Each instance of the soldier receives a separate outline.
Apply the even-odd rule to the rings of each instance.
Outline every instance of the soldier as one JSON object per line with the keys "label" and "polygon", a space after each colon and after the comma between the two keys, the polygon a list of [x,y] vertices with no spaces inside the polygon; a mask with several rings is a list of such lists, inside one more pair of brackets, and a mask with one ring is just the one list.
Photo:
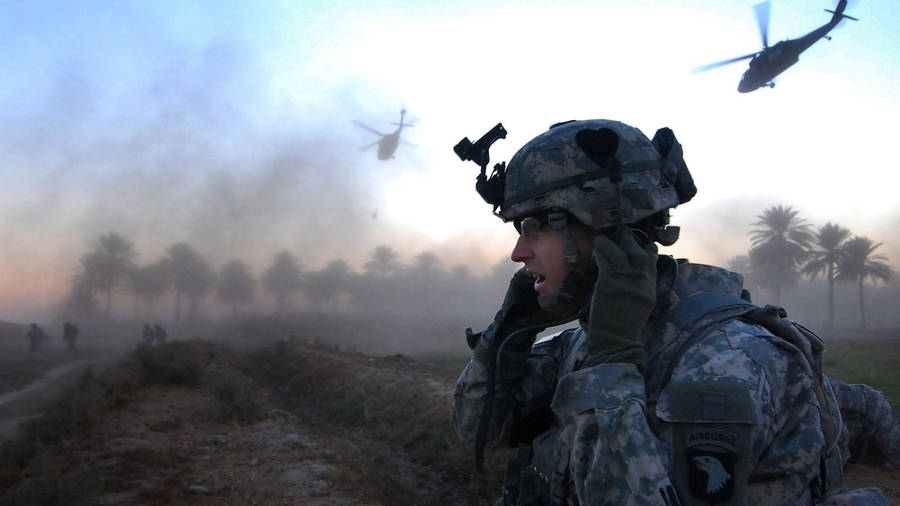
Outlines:
{"label": "soldier", "polygon": [[163,327],[159,324],[155,324],[153,331],[154,340],[159,344],[163,344],[166,340],[167,334]]}
{"label": "soldier", "polygon": [[76,349],[76,342],[79,334],[79,330],[77,326],[67,321],[63,325],[63,338],[67,345],[68,350],[74,352]]}
{"label": "soldier", "polygon": [[[842,491],[842,468],[850,444],[830,382],[821,374],[821,341],[813,334],[787,320],[782,308],[752,306],[740,274],[657,254],[656,242],[668,247],[678,239],[678,228],[669,226],[669,209],[690,200],[697,191],[672,130],[660,129],[651,141],[640,130],[616,121],[594,120],[559,123],[523,146],[506,166],[499,163],[490,179],[480,176],[476,188],[504,222],[512,221],[519,236],[510,258],[525,265],[512,279],[500,310],[486,331],[466,335],[475,354],[461,374],[454,395],[453,421],[460,435],[475,445],[478,467],[487,443],[518,446],[518,453],[509,461],[501,504],[814,504],[886,504],[880,490]],[[896,417],[868,441],[898,448]],[[539,331],[577,319],[581,326],[534,341]],[[867,388],[845,385],[852,393]]]}
{"label": "soldier", "polygon": [[43,342],[46,336],[43,330],[35,323],[31,323],[28,332],[26,333],[26,337],[29,341],[29,351],[34,352],[40,350]]}

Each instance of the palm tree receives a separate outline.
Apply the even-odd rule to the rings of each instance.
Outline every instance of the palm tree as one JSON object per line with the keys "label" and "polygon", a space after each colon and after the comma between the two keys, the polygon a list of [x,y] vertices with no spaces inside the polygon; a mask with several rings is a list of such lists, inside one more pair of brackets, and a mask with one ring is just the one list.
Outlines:
{"label": "palm tree", "polygon": [[796,285],[799,275],[799,269],[807,255],[807,248],[813,237],[808,224],[797,216],[798,212],[787,206],[777,205],[765,210],[754,224],[757,228],[750,231],[751,241],[750,259],[753,271],[761,285],[772,288],[775,293],[775,303],[781,305],[782,288]]}
{"label": "palm tree", "polygon": [[809,253],[809,258],[802,269],[802,273],[809,276],[812,282],[820,274],[824,274],[828,283],[828,309],[825,329],[832,329],[834,325],[834,286],[837,267],[843,253],[842,246],[851,234],[849,230],[838,225],[828,222],[816,232],[813,246]]}
{"label": "palm tree", "polygon": [[383,277],[391,273],[395,273],[399,268],[397,261],[399,254],[389,246],[382,245],[377,247],[372,251],[370,260],[364,264],[364,268],[367,273],[377,275]]}
{"label": "palm tree", "polygon": [[341,259],[331,260],[321,271],[312,273],[308,278],[307,292],[312,299],[317,299],[322,306],[327,303],[340,293],[350,288],[351,272],[348,263]]}
{"label": "palm tree", "polygon": [[238,260],[233,260],[224,266],[217,281],[216,293],[219,299],[232,305],[232,317],[237,316],[238,305],[252,302],[254,295],[255,281],[248,268],[244,263]]}
{"label": "palm tree", "polygon": [[472,275],[471,269],[468,265],[462,264],[455,264],[451,269],[450,274],[452,279],[459,282],[466,283],[471,281]]}
{"label": "palm tree", "polygon": [[95,318],[101,315],[96,300],[96,287],[85,278],[83,273],[74,277],[69,290],[59,305],[59,319],[65,320],[91,318]]}
{"label": "palm tree", "polygon": [[880,280],[885,282],[892,277],[892,269],[885,263],[886,257],[880,254],[876,255],[871,255],[882,243],[875,244],[865,236],[854,237],[846,242],[843,248],[844,252],[838,264],[837,280],[843,282],[857,282],[859,295],[860,317],[860,325],[864,330],[866,326],[864,296],[864,281],[867,277],[875,281]]}
{"label": "palm tree", "polygon": [[440,260],[433,252],[424,252],[415,256],[415,261],[414,270],[427,275],[433,275],[440,272]]}
{"label": "palm tree", "polygon": [[174,320],[177,324],[181,318],[181,305],[182,295],[187,296],[191,301],[190,314],[195,315],[198,302],[209,293],[213,283],[214,275],[207,261],[188,244],[182,242],[170,246],[166,251],[166,256],[164,260],[175,294]]}
{"label": "palm tree", "polygon": [[275,256],[272,264],[266,271],[263,277],[263,284],[266,290],[270,292],[276,299],[279,312],[286,312],[288,308],[288,303],[293,296],[302,288],[303,282],[301,276],[301,268],[296,258],[289,252],[285,250],[280,252]]}
{"label": "palm tree", "polygon": [[85,279],[95,284],[96,288],[105,295],[105,313],[108,320],[111,316],[111,303],[112,293],[115,288],[123,284],[134,267],[133,260],[135,253],[134,247],[132,243],[117,233],[111,232],[98,238],[94,250],[86,255],[82,260],[87,274]]}
{"label": "palm tree", "polygon": [[149,265],[133,268],[130,274],[130,285],[135,301],[135,305],[134,316],[137,317],[137,303],[138,299],[143,299],[145,303],[147,316],[152,316],[154,301],[165,293],[169,286],[168,272],[164,261],[159,261]]}

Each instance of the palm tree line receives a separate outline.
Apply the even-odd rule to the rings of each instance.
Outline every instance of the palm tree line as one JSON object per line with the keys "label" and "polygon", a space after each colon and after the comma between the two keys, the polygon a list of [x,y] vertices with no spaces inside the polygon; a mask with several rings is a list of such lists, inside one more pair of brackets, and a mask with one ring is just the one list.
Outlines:
{"label": "palm tree line", "polygon": [[349,298],[354,308],[388,309],[392,306],[424,309],[427,303],[439,304],[449,298],[461,299],[463,289],[473,289],[472,283],[490,285],[502,278],[505,282],[512,273],[512,262],[503,262],[490,274],[481,278],[474,278],[466,265],[456,265],[448,272],[443,269],[436,254],[427,251],[416,255],[410,265],[402,265],[399,252],[383,244],[373,250],[361,273],[354,271],[345,260],[335,259],[318,271],[306,271],[297,256],[286,250],[278,252],[257,278],[249,265],[238,259],[229,260],[218,270],[190,244],[182,242],[169,246],[159,260],[142,266],[135,263],[137,253],[132,242],[114,231],[99,237],[81,258],[79,272],[71,280],[69,290],[59,305],[61,316],[112,319],[113,297],[131,297],[131,319],[152,315],[158,302],[168,295],[172,303],[172,321],[176,323],[197,317],[199,304],[211,295],[230,307],[230,315],[236,316],[257,299],[262,290],[272,296],[277,313],[297,311],[296,297],[302,293],[309,305],[326,310],[342,297]]}
{"label": "palm tree line", "polygon": [[[173,322],[196,317],[199,303],[212,294],[230,309],[234,317],[255,300],[262,289],[273,298],[277,312],[284,313],[296,310],[295,298],[302,293],[310,304],[323,309],[341,297],[348,298],[354,309],[389,310],[398,306],[411,310],[430,311],[451,301],[471,307],[491,303],[517,266],[502,260],[487,276],[473,277],[468,266],[456,265],[445,271],[434,252],[422,252],[408,265],[401,264],[400,254],[388,245],[379,245],[371,252],[362,272],[356,272],[342,259],[333,260],[319,271],[306,271],[296,256],[286,250],[276,253],[267,268],[257,277],[253,275],[251,267],[239,259],[230,260],[217,270],[187,242],[176,243],[167,248],[162,258],[147,265],[135,265],[136,251],[132,242],[114,231],[99,237],[80,261],[80,272],[72,278],[69,290],[61,303],[61,314],[112,318],[112,301],[115,295],[131,296],[132,300],[132,318],[153,314],[155,304],[167,295],[171,295]],[[834,290],[837,283],[856,283],[861,328],[866,328],[865,299],[865,280],[886,282],[894,275],[885,256],[875,252],[881,245],[864,236],[853,235],[848,229],[830,222],[814,230],[791,206],[776,205],[765,209],[749,231],[751,246],[748,254],[734,257],[728,263],[729,269],[745,274],[748,284],[771,290],[776,304],[780,305],[785,290],[796,286],[804,276],[813,281],[820,275],[826,280],[828,289],[825,328],[834,327]],[[487,295],[482,300],[471,295],[479,290]]]}
{"label": "palm tree line", "polygon": [[834,328],[834,289],[836,283],[855,283],[858,289],[859,321],[861,329],[866,327],[864,284],[866,280],[887,282],[893,274],[885,256],[874,252],[882,245],[864,236],[853,235],[850,230],[831,222],[814,229],[790,206],[777,205],[767,208],[759,215],[750,232],[751,246],[748,255],[740,255],[729,260],[729,267],[753,279],[758,286],[772,290],[776,304],[781,305],[783,290],[795,287],[801,278],[807,277],[813,282],[820,274],[827,281],[828,291],[825,327],[829,329]]}

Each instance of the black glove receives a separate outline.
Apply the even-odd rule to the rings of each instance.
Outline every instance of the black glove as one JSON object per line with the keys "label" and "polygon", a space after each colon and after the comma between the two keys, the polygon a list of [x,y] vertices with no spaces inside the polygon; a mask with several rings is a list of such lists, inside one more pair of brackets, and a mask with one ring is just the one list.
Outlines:
{"label": "black glove", "polygon": [[657,268],[657,247],[652,241],[642,248],[638,243],[633,233],[627,228],[616,234],[616,241],[602,235],[595,239],[593,256],[598,269],[598,273],[590,305],[590,313],[586,330],[588,338],[588,355],[584,367],[605,363],[635,363],[641,372],[645,369],[647,358],[644,348],[643,329],[655,305]]}
{"label": "black glove", "polygon": [[538,302],[538,296],[533,287],[535,278],[523,268],[513,275],[501,308],[496,314],[492,324],[481,333],[474,345],[474,357],[485,365],[492,366],[503,340],[517,330],[534,325],[535,327],[517,335],[503,347],[503,369],[517,370],[527,357],[536,335],[545,329],[547,325],[557,319],[558,315],[541,308]]}

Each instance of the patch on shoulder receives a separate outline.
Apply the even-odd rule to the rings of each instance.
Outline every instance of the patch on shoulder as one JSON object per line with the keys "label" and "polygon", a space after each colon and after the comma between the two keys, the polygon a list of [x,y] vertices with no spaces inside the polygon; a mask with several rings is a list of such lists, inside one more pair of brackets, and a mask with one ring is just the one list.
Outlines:
{"label": "patch on shoulder", "polygon": [[710,502],[726,501],[731,499],[734,491],[734,471],[737,458],[738,438],[736,434],[729,431],[717,429],[703,429],[699,428],[688,432],[685,444],[687,460],[686,464],[689,469],[689,484],[692,495]]}

